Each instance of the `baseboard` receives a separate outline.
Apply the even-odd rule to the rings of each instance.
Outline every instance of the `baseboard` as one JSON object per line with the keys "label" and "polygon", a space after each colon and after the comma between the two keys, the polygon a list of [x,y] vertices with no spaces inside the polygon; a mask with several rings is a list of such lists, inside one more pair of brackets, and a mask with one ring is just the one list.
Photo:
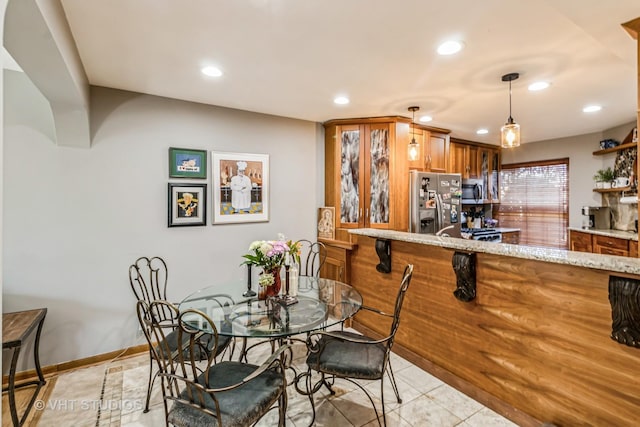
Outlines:
{"label": "baseboard", "polygon": [[[122,357],[126,357],[143,353],[148,351],[148,344],[141,344],[136,346],[84,358],[53,365],[49,365],[42,368],[43,375],[47,376],[56,375],[69,371],[94,365],[118,358]],[[38,378],[35,369],[31,370],[17,372],[15,376],[16,385],[25,381],[29,381]],[[3,387],[6,387],[8,383],[8,375],[3,375]]]}
{"label": "baseboard", "polygon": [[[517,424],[521,427],[540,427],[543,423],[533,417],[510,405],[472,384],[397,343],[393,345],[393,352],[397,354],[451,386],[499,414]],[[383,338],[383,336],[354,320],[352,327],[362,333],[373,338]]]}

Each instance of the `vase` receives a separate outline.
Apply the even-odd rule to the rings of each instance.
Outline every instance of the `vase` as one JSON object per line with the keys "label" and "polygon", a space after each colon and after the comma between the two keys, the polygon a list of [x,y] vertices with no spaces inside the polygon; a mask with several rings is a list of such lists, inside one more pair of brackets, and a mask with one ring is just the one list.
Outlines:
{"label": "vase", "polygon": [[262,273],[269,273],[273,275],[274,281],[273,285],[267,286],[260,286],[258,294],[258,299],[263,300],[267,299],[269,297],[278,295],[280,291],[281,287],[281,282],[280,269],[279,267],[271,270],[266,270]]}

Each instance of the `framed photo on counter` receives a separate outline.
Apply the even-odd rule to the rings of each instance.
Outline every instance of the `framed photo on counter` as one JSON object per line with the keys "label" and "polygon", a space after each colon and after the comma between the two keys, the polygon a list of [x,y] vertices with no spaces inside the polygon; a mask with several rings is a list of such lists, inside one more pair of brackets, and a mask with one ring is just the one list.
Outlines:
{"label": "framed photo on counter", "polygon": [[207,184],[186,184],[168,183],[168,227],[183,226],[199,226],[206,225],[206,204]]}
{"label": "framed photo on counter", "polygon": [[269,220],[269,155],[265,154],[232,153],[224,152],[212,152],[212,168],[213,224],[256,222],[265,222]]}
{"label": "framed photo on counter", "polygon": [[334,207],[320,207],[318,213],[318,237],[328,239],[335,240],[334,218],[335,212]]}

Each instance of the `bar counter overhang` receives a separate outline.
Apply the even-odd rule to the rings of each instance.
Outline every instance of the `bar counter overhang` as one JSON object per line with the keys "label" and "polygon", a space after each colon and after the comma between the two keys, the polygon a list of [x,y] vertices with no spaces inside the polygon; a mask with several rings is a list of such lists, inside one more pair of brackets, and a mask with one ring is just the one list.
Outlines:
{"label": "bar counter overhang", "polygon": [[[493,243],[375,229],[350,230],[358,242],[351,256],[351,283],[362,293],[365,304],[390,310],[400,276],[407,262],[414,264],[414,275],[403,310],[395,351],[461,391],[523,426],[532,426],[547,422],[559,425],[636,425],[640,406],[638,327],[640,295],[640,259]],[[381,260],[376,251],[376,242],[385,241],[390,251],[391,274],[381,273],[375,268]],[[364,313],[356,315],[354,327],[363,331],[383,333],[387,326],[377,324]],[[473,282],[473,292],[463,292],[464,286]]]}

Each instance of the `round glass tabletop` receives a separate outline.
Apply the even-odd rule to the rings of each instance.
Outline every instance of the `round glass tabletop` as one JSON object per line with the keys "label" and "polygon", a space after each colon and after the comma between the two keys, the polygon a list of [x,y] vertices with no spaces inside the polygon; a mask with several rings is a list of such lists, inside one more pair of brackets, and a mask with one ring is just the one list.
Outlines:
{"label": "round glass tabletop", "polygon": [[[218,334],[239,337],[280,337],[309,332],[336,324],[352,317],[362,307],[362,297],[358,291],[346,284],[335,280],[300,276],[297,300],[294,304],[278,298],[259,300],[255,297],[246,297],[242,294],[247,290],[246,286],[239,283],[212,286],[200,290],[186,297],[179,305],[180,312],[190,309],[198,309],[209,316],[217,329]],[[208,333],[207,328],[201,324],[193,324]]]}

